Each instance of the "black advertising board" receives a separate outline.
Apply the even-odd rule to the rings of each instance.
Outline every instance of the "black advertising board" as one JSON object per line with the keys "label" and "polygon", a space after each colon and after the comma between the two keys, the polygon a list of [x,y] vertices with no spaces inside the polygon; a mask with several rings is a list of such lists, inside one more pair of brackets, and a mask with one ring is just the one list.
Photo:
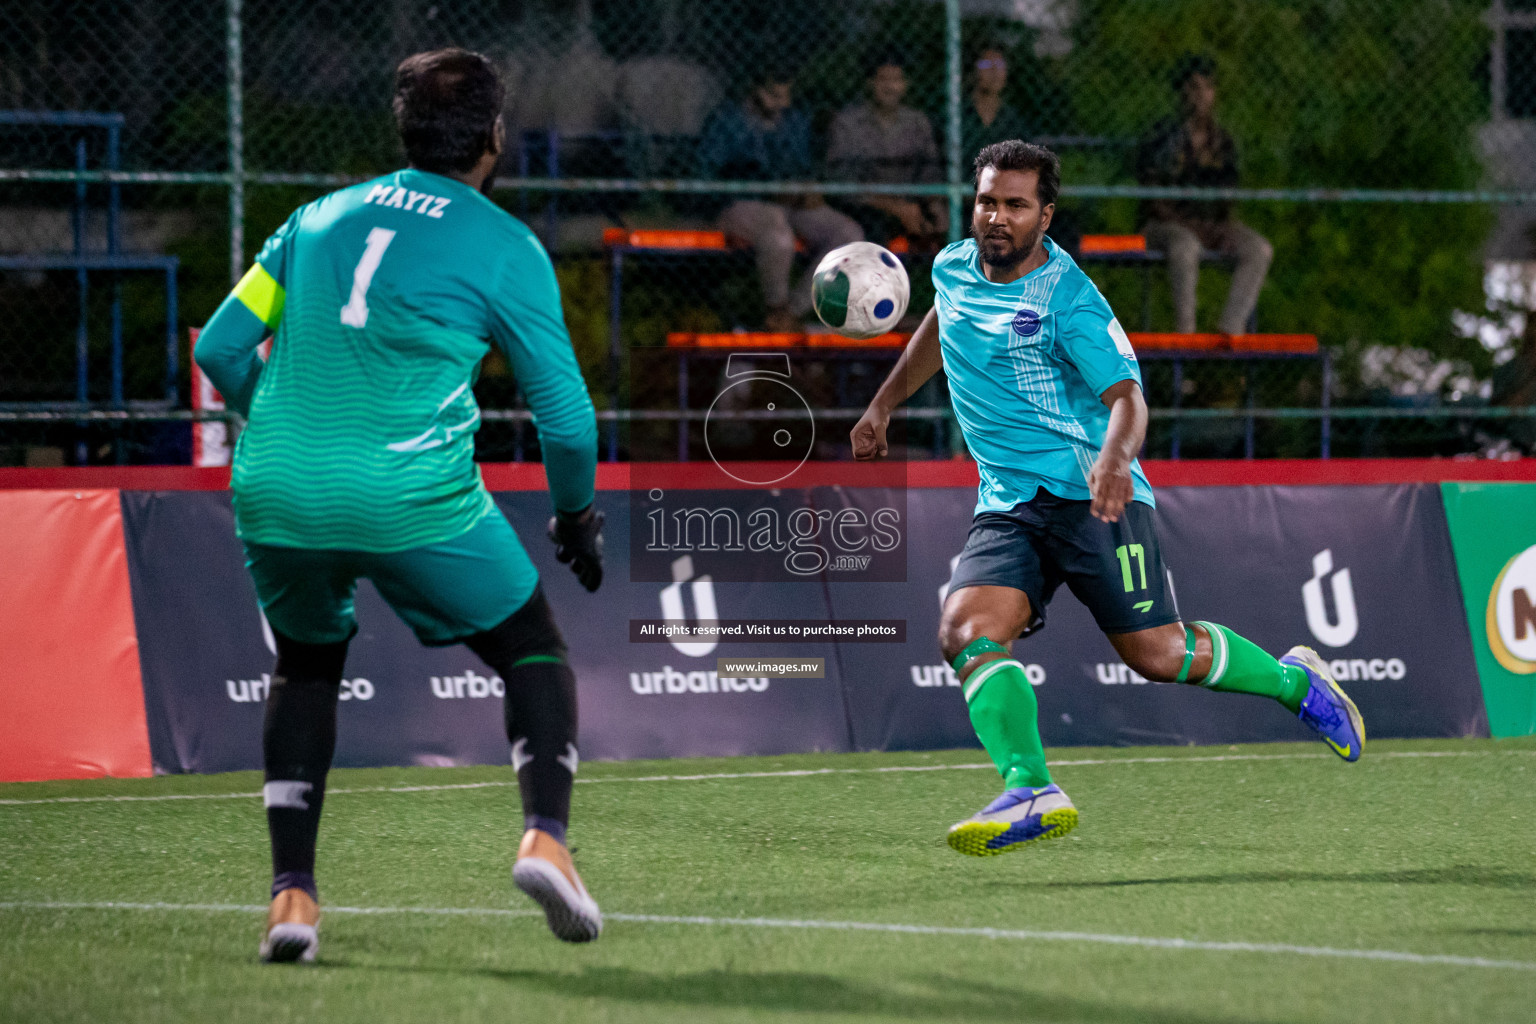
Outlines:
{"label": "black advertising board", "polygon": [[[776,494],[790,507],[863,510],[845,521],[867,524],[874,509],[899,508],[905,567],[885,559],[879,582],[860,582],[855,561],[797,579],[744,575],[726,551],[682,550],[630,577],[631,497],[618,490],[598,494],[607,517],[607,580],[596,596],[583,592],[543,538],[549,499],[539,492],[498,493],[497,504],[527,544],[566,638],[579,682],[582,756],[607,759],[975,745],[960,688],[938,653],[936,638],[942,589],[969,527],[974,491],[964,488],[815,488]],[[1487,727],[1438,487],[1426,485],[1166,488],[1158,492],[1160,538],[1183,615],[1223,623],[1275,654],[1303,642],[1320,650],[1362,709],[1370,736],[1486,736]],[[159,772],[212,772],[260,767],[261,708],[275,657],[242,562],[227,493],[123,492],[122,503],[153,758]],[[360,630],[346,664],[336,762],[338,766],[507,763],[500,681],[465,648],[425,649],[365,581],[357,597]],[[1241,742],[1306,738],[1310,734],[1282,710],[1257,698],[1145,682],[1121,664],[1085,609],[1063,587],[1049,609],[1047,629],[1015,646],[1040,699],[1042,731],[1048,745]],[[720,674],[719,658],[754,657],[821,659],[819,679]],[[668,622],[725,626],[712,637],[646,632]],[[880,624],[880,636],[854,636],[857,623]]]}

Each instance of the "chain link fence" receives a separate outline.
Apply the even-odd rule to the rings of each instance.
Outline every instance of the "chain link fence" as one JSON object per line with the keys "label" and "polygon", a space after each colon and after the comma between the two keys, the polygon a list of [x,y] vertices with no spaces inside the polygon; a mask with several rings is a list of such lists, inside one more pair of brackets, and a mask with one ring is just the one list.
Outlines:
{"label": "chain link fence", "polygon": [[[1134,237],[1172,205],[1197,200],[1210,218],[1229,212],[1267,240],[1274,254],[1252,323],[1259,331],[1317,335],[1324,358],[1142,357],[1154,420],[1147,453],[1188,458],[1529,451],[1536,428],[1511,410],[1535,405],[1530,290],[1489,306],[1483,279],[1493,237],[1515,258],[1529,259],[1536,183],[1536,0],[1295,0],[1258,5],[1199,0],[529,0],[173,4],[168,0],[18,0],[0,10],[0,462],[184,461],[188,394],[186,327],[204,322],[256,247],[300,203],[401,164],[388,106],[394,65],[410,52],[454,44],[486,52],[507,75],[507,145],[494,198],[537,230],[555,257],[577,353],[606,422],[605,455],[702,457],[692,417],[718,389],[720,367],[668,340],[741,331],[747,349],[766,331],[805,333],[803,270],[827,245],[860,236],[901,249],[914,283],[913,314],[932,302],[926,271],[936,248],[967,231],[970,160],[984,142],[1022,135],[1061,154],[1064,186],[1052,237],[1082,260],[1128,328],[1165,333],[1181,326],[1160,252],[1107,258],[1084,239]],[[795,365],[830,435],[869,398],[895,351],[841,352],[795,348]],[[1183,124],[1191,70],[1214,86],[1215,120],[1232,140],[1229,172],[1178,175],[1156,148]],[[478,389],[489,418],[480,438],[482,458],[538,457],[506,365],[490,359]],[[915,454],[958,451],[939,382],[920,395],[902,430]],[[1216,330],[1233,277],[1231,261],[1211,251],[1200,272],[1193,317],[1198,330]],[[771,154],[752,150],[752,124],[792,125]],[[830,442],[817,457],[847,456]]]}

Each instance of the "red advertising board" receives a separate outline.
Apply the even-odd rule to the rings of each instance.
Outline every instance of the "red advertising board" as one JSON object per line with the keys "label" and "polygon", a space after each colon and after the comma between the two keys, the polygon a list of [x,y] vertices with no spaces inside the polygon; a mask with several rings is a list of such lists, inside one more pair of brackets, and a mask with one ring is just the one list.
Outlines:
{"label": "red advertising board", "polygon": [[[529,545],[557,608],[589,617],[596,633],[614,640],[582,649],[583,747],[597,757],[670,756],[968,743],[969,726],[931,647],[940,590],[968,523],[975,482],[973,463],[944,461],[906,465],[892,483],[889,467],[808,464],[802,486],[844,493],[906,487],[910,548],[906,583],[841,584],[816,601],[787,598],[766,584],[724,580],[700,551],[664,581],[632,579],[625,492],[635,484],[633,464],[600,465],[597,485],[609,513],[611,577],[600,600],[582,593],[539,540],[549,513],[542,465],[482,465],[483,478]],[[245,768],[259,764],[259,721],[272,658],[234,537],[226,467],[96,467],[0,471],[0,781]],[[1459,609],[1428,608],[1425,596],[1458,594],[1439,490],[1412,485],[1425,480],[1536,480],[1536,460],[1502,463],[1428,460],[1149,463],[1186,615],[1220,615],[1275,650],[1295,641],[1322,643],[1381,735],[1486,735],[1488,723]],[[494,696],[497,682],[463,649],[424,651],[364,586],[368,630],[349,660],[338,764],[477,763],[505,758],[499,720],[472,698]],[[1054,629],[1028,646],[1052,743],[1230,741],[1290,738],[1226,716],[1242,709],[1184,688],[1136,687],[1079,609],[1064,595],[1053,608]],[[700,653],[687,644],[622,642],[636,621],[678,617],[667,609],[687,592],[697,609],[738,617],[911,618],[903,638],[846,652],[829,641],[827,678],[805,695],[787,681],[740,694],[707,690],[715,651]],[[719,476],[696,464],[637,467],[675,489],[698,489]],[[702,703],[693,728],[679,730],[676,704]],[[1215,544],[1237,575],[1205,572]],[[1425,679],[1440,687],[1431,699],[1408,693]],[[881,586],[895,596],[889,609],[875,599]]]}
{"label": "red advertising board", "polygon": [[135,777],[151,775],[151,762],[118,491],[110,490],[0,492],[0,698],[0,782],[103,776]]}

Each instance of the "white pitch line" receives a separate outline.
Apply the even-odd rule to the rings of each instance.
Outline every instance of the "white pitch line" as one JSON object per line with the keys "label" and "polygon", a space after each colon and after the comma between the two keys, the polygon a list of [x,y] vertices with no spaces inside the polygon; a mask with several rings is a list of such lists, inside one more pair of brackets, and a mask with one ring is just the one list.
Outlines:
{"label": "white pitch line", "polygon": [[[732,780],[968,770],[995,770],[993,763],[885,766],[861,768],[835,768],[591,778],[577,778],[576,784],[645,783]],[[1301,760],[1332,760],[1331,754],[1244,754],[1199,756],[1165,756],[1065,760],[1049,762],[1052,768],[1091,766],[1282,761]],[[59,797],[24,799],[0,799],[0,806],[84,803],[149,802],[180,800],[254,799],[261,797],[260,791],[206,794],[122,795],[83,797]],[[408,786],[344,787],[327,789],[327,796],[381,793],[413,793],[510,787],[518,785],[514,780]],[[1423,759],[1428,758],[1536,755],[1536,750],[1481,751],[1388,751],[1374,755],[1372,760],[1391,758]]]}
{"label": "white pitch line", "polygon": [[[1443,954],[1425,954],[1394,950],[1344,948],[1276,943],[1195,940],[1180,938],[1100,933],[941,926],[878,922],[607,913],[607,921],[641,924],[766,929],[816,930],[1125,946],[1178,951],[1252,953],[1520,971],[1536,971],[1536,962],[1503,960]],[[175,912],[233,912],[259,914],[268,908],[260,905],[218,904],[180,904],[161,902],[0,901],[0,910],[81,910]],[[334,915],[420,915],[454,917],[534,917],[540,911],[495,908],[387,907],[350,907],[326,906],[323,913]]]}

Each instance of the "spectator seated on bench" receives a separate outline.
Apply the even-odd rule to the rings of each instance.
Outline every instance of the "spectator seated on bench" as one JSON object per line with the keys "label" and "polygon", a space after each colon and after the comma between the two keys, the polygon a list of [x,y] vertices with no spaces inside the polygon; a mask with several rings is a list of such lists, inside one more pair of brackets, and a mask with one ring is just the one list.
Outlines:
{"label": "spectator seated on bench", "polygon": [[[937,183],[943,180],[939,152],[931,123],[923,113],[903,103],[908,84],[901,56],[887,54],[872,61],[867,82],[868,99],[851,104],[837,114],[828,131],[827,170],[833,179],[888,185]],[[877,240],[904,233],[920,251],[936,252],[948,242],[948,199],[943,196],[872,193],[850,197],[849,210]]]}
{"label": "spectator seated on bench", "polygon": [[[1147,238],[1143,235],[1088,234],[1077,237],[1075,249],[1070,249],[1075,260],[1081,264],[1099,263],[1114,266],[1137,266],[1143,268],[1141,324],[1143,331],[1150,330],[1151,303],[1150,270],[1154,264],[1167,263],[1168,253],[1148,247]],[[1200,248],[1196,257],[1198,262],[1223,264],[1231,267],[1236,265],[1235,257],[1210,249]],[[1251,311],[1243,329],[1251,334],[1257,330],[1255,313]]]}
{"label": "spectator seated on bench", "polygon": [[[754,251],[766,312],[763,326],[771,332],[794,332],[812,308],[810,275],[828,250],[864,238],[862,228],[848,216],[828,206],[819,194],[774,195],[733,199],[719,212],[717,223],[721,230]],[[769,66],[758,73],[745,100],[719,106],[706,123],[698,152],[698,177],[708,179],[775,181],[809,180],[812,176],[809,119],[792,107],[792,76],[786,71]],[[797,236],[804,240],[810,263],[800,281],[790,288]]]}
{"label": "spectator seated on bench", "polygon": [[[1269,242],[1234,216],[1231,201],[1151,200],[1143,204],[1144,231],[1148,244],[1166,254],[1178,332],[1196,331],[1196,289],[1202,248],[1212,249],[1235,262],[1232,283],[1217,329],[1230,335],[1242,332],[1250,321],[1274,252]],[[1160,121],[1142,142],[1137,153],[1137,179],[1141,184],[1162,186],[1231,187],[1238,183],[1237,155],[1232,137],[1215,119],[1214,61],[1203,55],[1189,55],[1181,61],[1171,81],[1180,98],[1181,116]]]}

